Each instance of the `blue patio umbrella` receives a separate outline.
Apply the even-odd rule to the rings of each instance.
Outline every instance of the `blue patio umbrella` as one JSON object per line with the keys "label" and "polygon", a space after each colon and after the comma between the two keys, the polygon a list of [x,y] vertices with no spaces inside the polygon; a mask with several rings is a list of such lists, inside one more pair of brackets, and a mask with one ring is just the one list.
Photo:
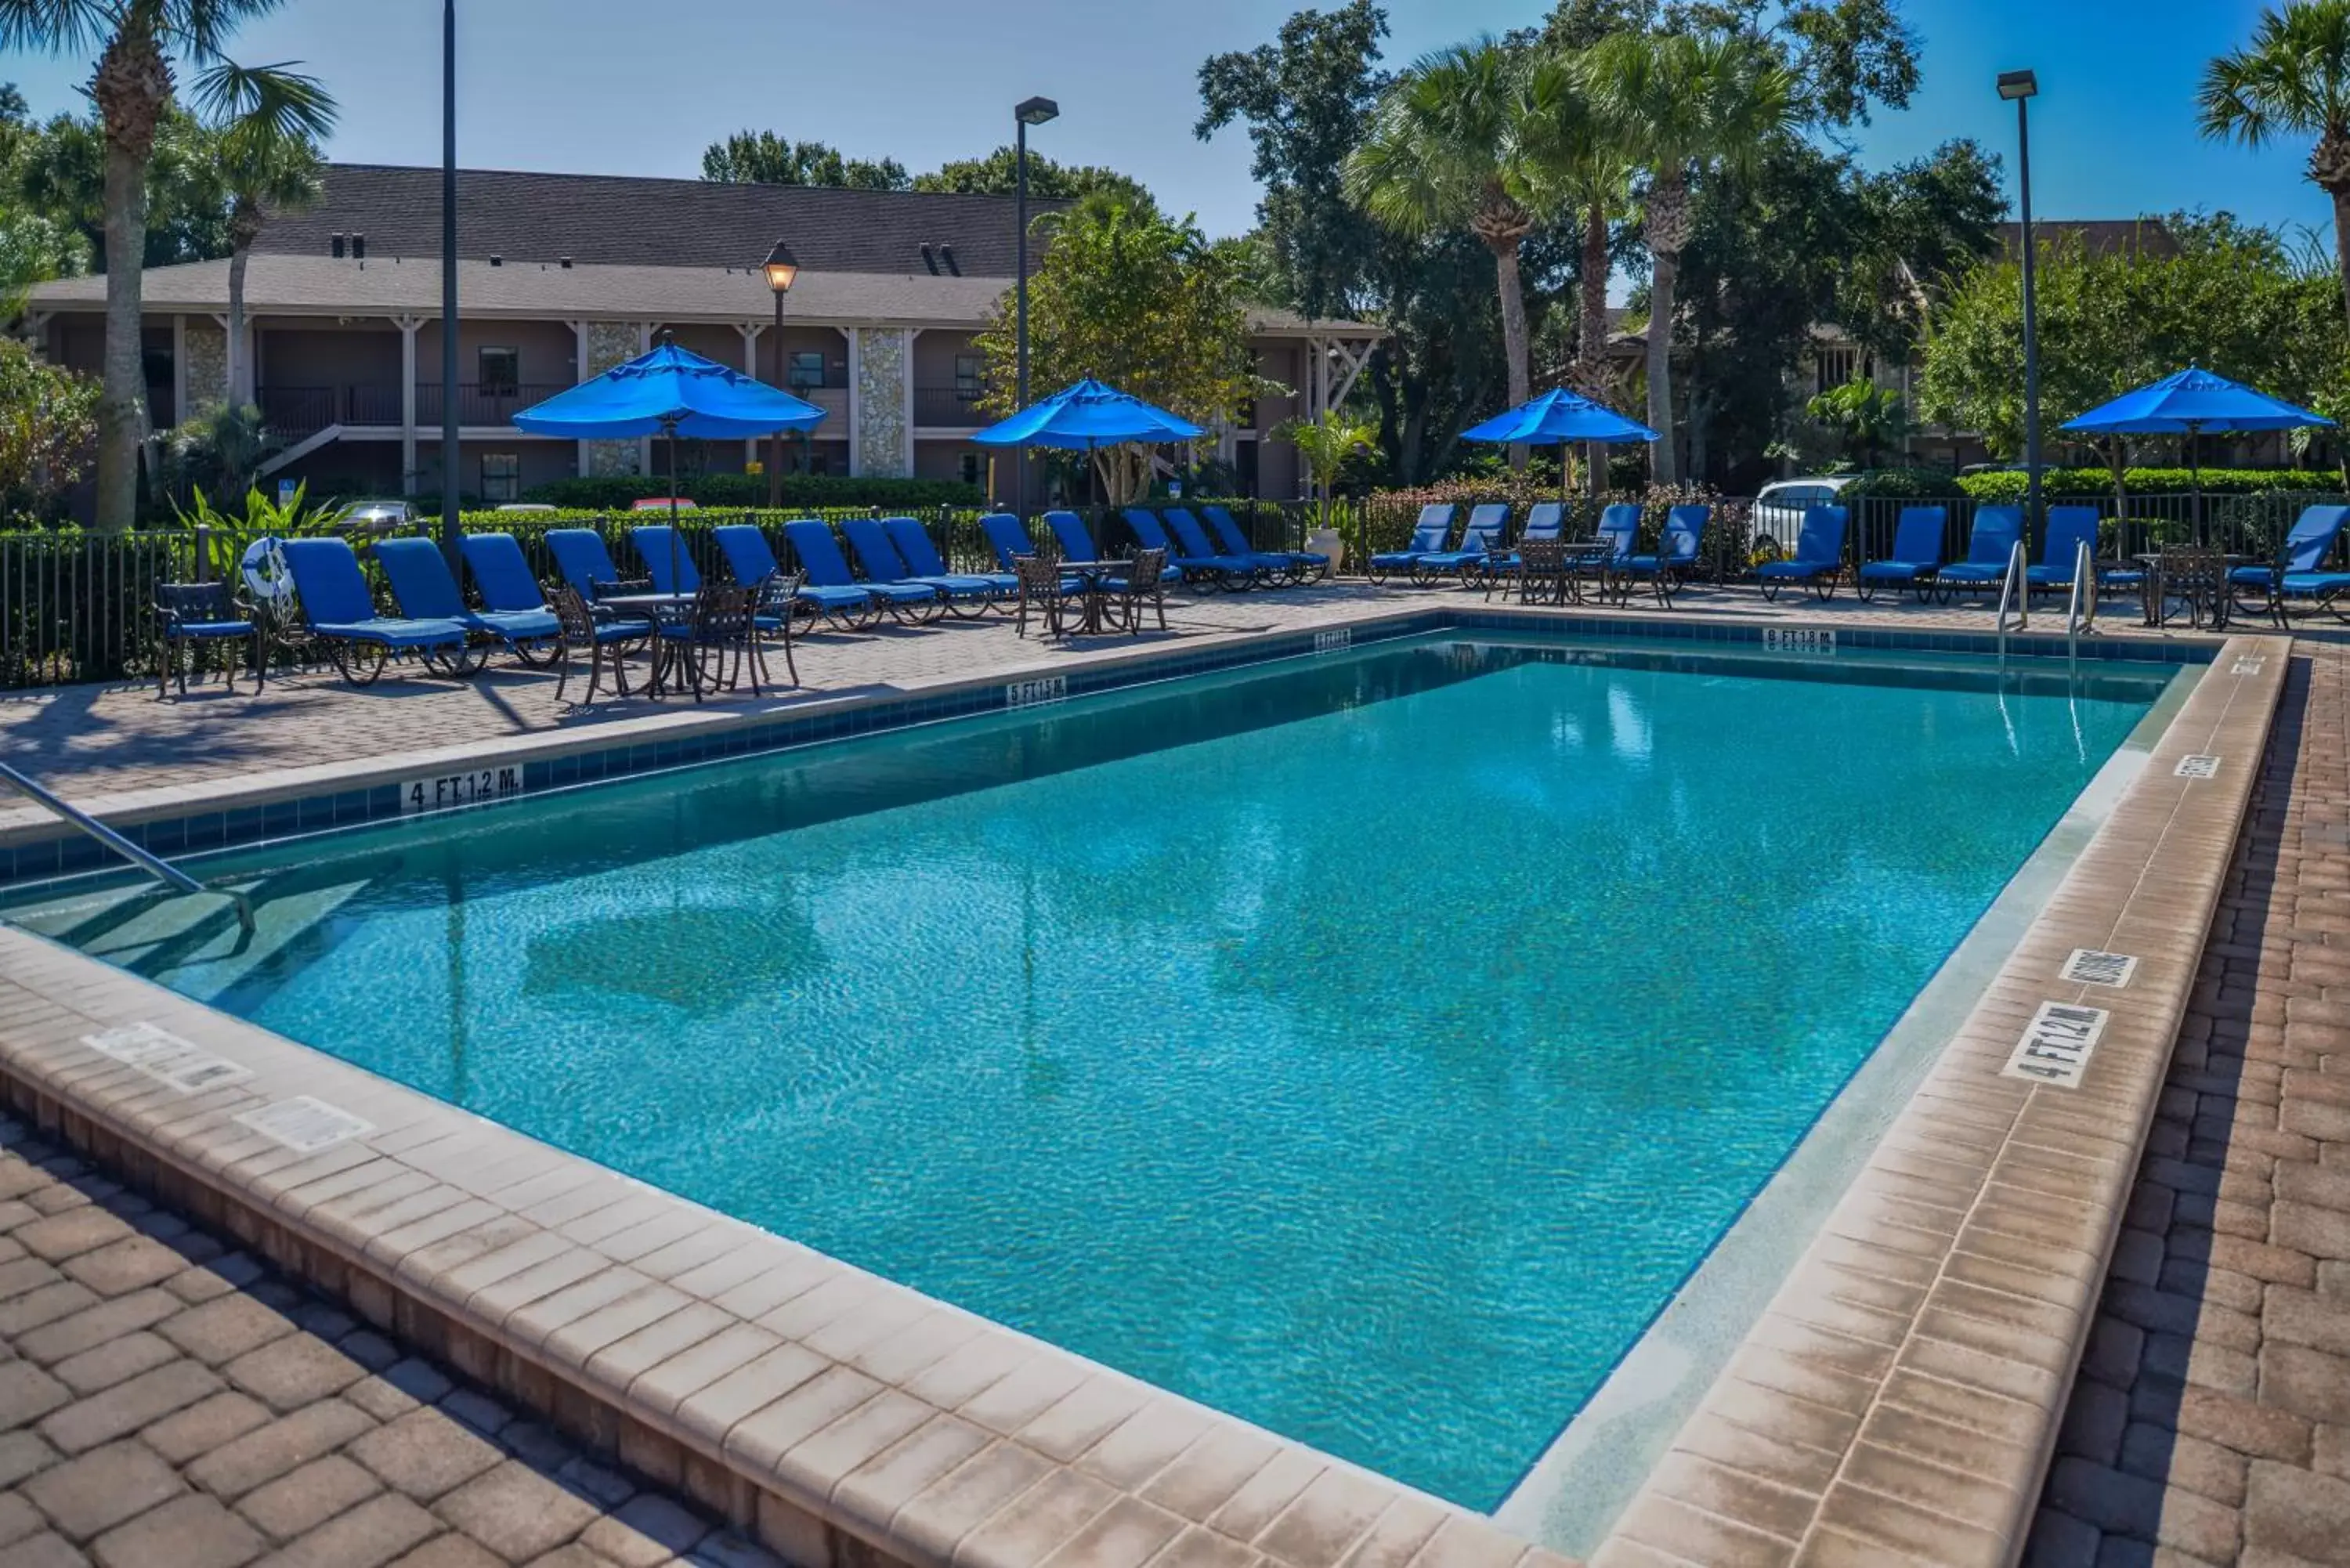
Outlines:
{"label": "blue patio umbrella", "polygon": [[2254,432],[2335,425],[2331,420],[2192,365],[2187,369],[2122,396],[2064,423],[2062,429],[2091,434],[2174,434],[2187,436],[2194,482],[2196,519],[2199,537],[2201,511],[2199,456],[2192,439],[2205,432]]}
{"label": "blue patio umbrella", "polygon": [[1085,451],[1090,456],[1099,445],[1135,442],[1156,443],[1194,440],[1207,433],[1203,428],[1089,377],[972,436],[973,441],[988,446],[1042,447]]}
{"label": "blue patio umbrella", "polygon": [[1575,441],[1615,443],[1659,441],[1659,433],[1594,400],[1563,389],[1550,391],[1461,432],[1464,439],[1504,444],[1556,443],[1560,446],[1562,500],[1566,484],[1565,446]]}
{"label": "blue patio umbrella", "polygon": [[513,423],[525,432],[576,440],[604,440],[666,436],[669,442],[672,554],[678,548],[676,438],[750,439],[778,431],[811,429],[827,416],[825,410],[787,392],[674,346],[666,334],[654,349],[514,415]]}

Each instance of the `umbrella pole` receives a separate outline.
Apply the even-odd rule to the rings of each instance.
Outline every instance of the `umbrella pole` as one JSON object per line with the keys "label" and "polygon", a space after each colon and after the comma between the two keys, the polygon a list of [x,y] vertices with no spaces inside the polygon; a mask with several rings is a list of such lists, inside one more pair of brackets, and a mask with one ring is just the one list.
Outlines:
{"label": "umbrella pole", "polygon": [[2204,526],[2199,463],[2199,430],[2190,423],[2187,431],[2192,477],[2193,531],[2196,543],[2199,547],[2207,543]]}
{"label": "umbrella pole", "polygon": [[669,482],[671,518],[670,535],[671,574],[671,590],[675,591],[680,580],[679,561],[681,547],[680,535],[679,501],[677,494],[678,464],[676,422],[665,421],[669,463]]}

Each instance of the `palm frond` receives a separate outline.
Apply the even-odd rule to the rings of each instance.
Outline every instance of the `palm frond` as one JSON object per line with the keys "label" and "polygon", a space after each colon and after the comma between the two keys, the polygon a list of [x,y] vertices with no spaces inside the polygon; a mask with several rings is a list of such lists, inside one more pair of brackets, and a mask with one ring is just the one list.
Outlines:
{"label": "palm frond", "polygon": [[319,78],[294,69],[301,61],[246,67],[224,58],[207,67],[197,76],[189,95],[198,109],[222,130],[246,134],[257,140],[286,141],[319,140],[330,134],[338,116],[338,106]]}
{"label": "palm frond", "polygon": [[116,22],[115,7],[102,0],[0,0],[0,53],[17,52],[57,55],[92,52],[102,47]]}

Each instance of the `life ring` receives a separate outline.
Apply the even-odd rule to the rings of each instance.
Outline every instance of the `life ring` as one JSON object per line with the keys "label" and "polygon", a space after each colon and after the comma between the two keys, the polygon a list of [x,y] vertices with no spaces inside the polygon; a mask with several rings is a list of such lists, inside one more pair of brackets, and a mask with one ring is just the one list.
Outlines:
{"label": "life ring", "polygon": [[242,576],[255,601],[274,604],[291,597],[294,591],[294,584],[279,542],[273,536],[265,536],[255,540],[246,547],[241,560]]}

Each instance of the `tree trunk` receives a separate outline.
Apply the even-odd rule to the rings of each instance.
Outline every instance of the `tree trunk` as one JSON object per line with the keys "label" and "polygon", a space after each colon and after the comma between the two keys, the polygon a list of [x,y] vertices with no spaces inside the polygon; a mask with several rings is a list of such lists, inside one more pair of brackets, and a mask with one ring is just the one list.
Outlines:
{"label": "tree trunk", "polygon": [[2334,185],[2329,192],[2334,206],[2337,263],[2345,297],[2345,317],[2350,319],[2350,183]]}
{"label": "tree trunk", "polygon": [[[1514,408],[1527,401],[1531,396],[1528,365],[1530,348],[1519,262],[1520,239],[1514,236],[1494,244],[1510,405]],[[1509,448],[1511,468],[1517,473],[1525,471],[1529,451],[1522,442]]]}
{"label": "tree trunk", "polygon": [[173,90],[172,76],[144,11],[132,10],[102,54],[91,85],[104,130],[104,234],[107,254],[107,297],[101,400],[99,410],[96,524],[102,531],[126,531],[135,521],[142,441],[147,429],[142,341],[142,265],[147,225],[146,174],[158,120]]}
{"label": "tree trunk", "polygon": [[[1609,346],[1607,292],[1609,272],[1608,241],[1605,203],[1594,199],[1586,208],[1581,265],[1580,295],[1579,356],[1583,362],[1586,390],[1596,396],[1605,390]],[[1594,499],[1605,492],[1607,452],[1605,443],[1592,442],[1586,446],[1586,491]]]}
{"label": "tree trunk", "polygon": [[[228,301],[225,355],[227,402],[234,407],[254,400],[255,389],[246,384],[251,370],[244,364],[244,286],[250,250],[248,245],[242,245],[232,251],[227,277]],[[184,418],[187,410],[177,410],[178,417]]]}
{"label": "tree trunk", "polygon": [[1659,432],[1659,440],[1653,444],[1652,478],[1659,484],[1670,485],[1679,482],[1679,472],[1672,411],[1670,372],[1671,327],[1678,261],[1677,252],[1652,250],[1651,294],[1646,350],[1647,379],[1647,422]]}

